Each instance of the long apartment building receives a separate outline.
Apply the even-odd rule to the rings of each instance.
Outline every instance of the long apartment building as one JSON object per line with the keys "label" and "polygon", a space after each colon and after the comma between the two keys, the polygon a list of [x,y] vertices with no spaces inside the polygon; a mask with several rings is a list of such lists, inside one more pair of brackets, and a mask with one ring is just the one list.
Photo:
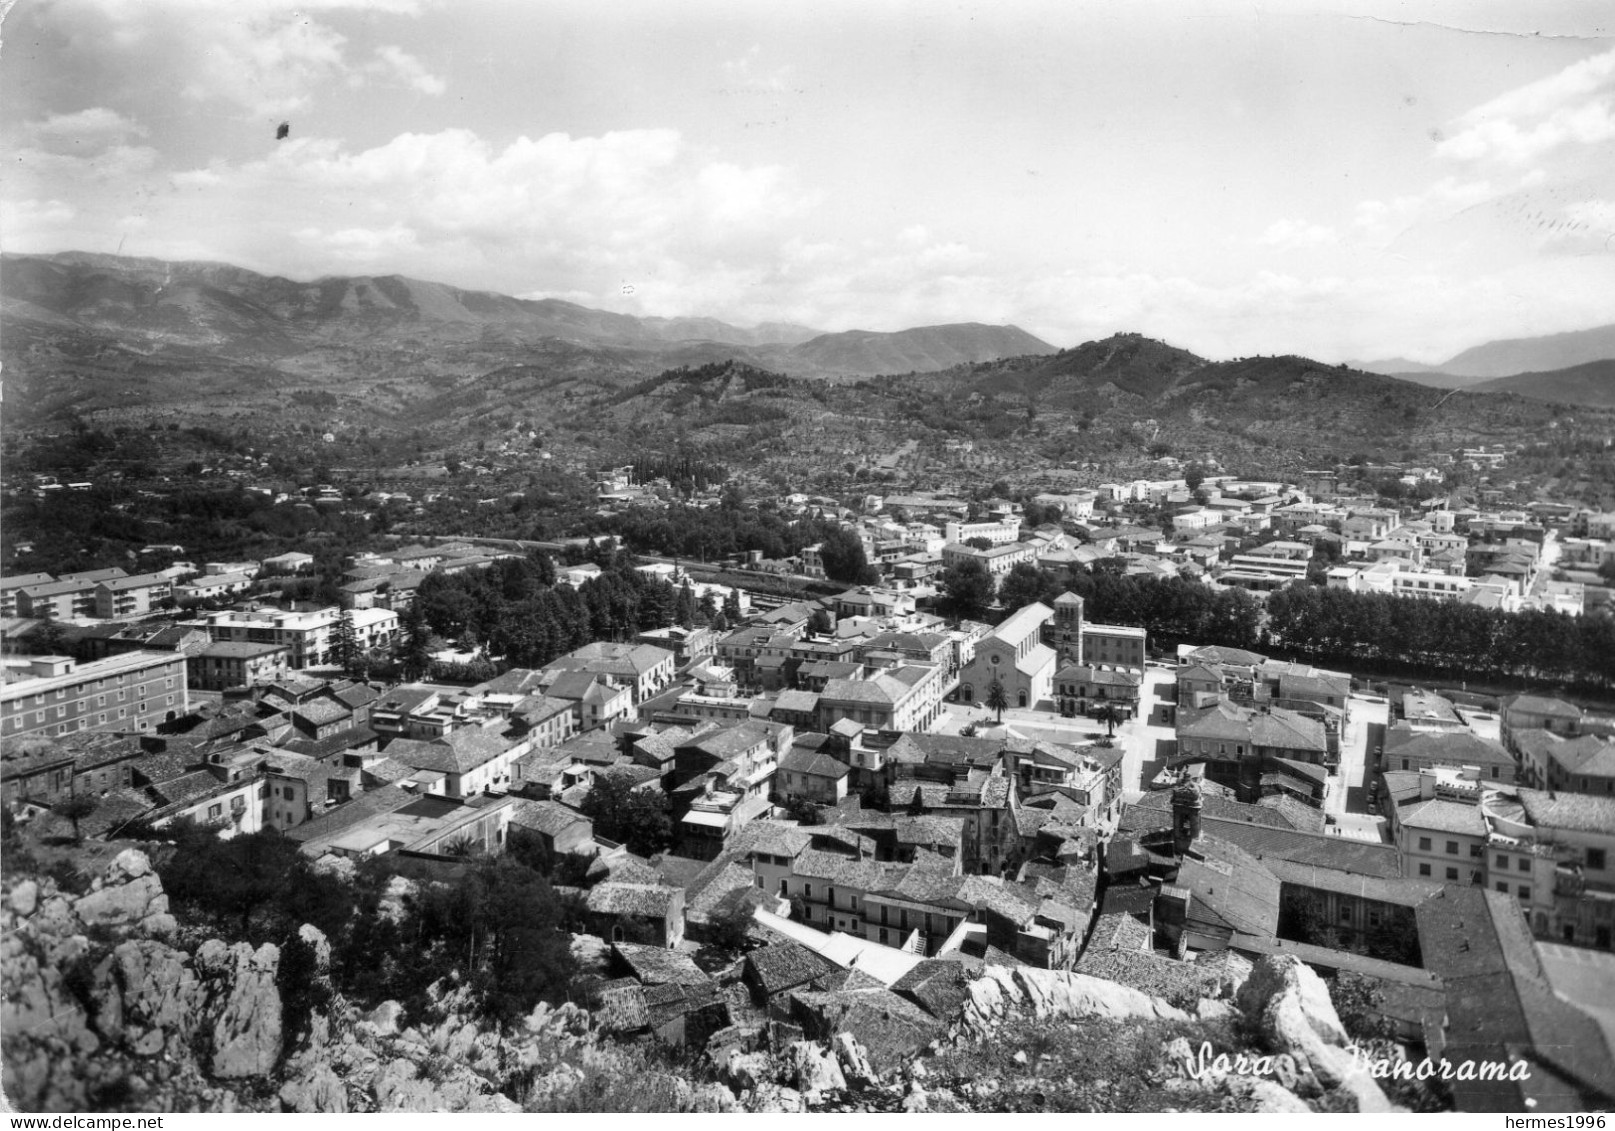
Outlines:
{"label": "long apartment building", "polygon": [[[250,643],[282,646],[288,650],[290,667],[300,669],[335,662],[341,611],[333,607],[311,612],[286,612],[275,610],[215,612],[189,624],[205,629],[215,643]],[[383,609],[349,609],[358,646],[365,650],[393,645],[400,635],[398,613]]]}
{"label": "long apartment building", "polygon": [[0,689],[0,738],[11,740],[21,736],[54,737],[92,728],[142,732],[188,713],[186,658],[184,654],[135,651],[81,664],[62,656],[34,657],[5,663],[5,684]]}

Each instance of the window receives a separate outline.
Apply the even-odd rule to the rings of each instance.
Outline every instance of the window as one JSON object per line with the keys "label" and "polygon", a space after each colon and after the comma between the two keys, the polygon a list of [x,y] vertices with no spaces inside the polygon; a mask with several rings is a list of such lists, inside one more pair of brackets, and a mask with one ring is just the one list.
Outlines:
{"label": "window", "polygon": [[1507,895],[1509,888],[1507,882],[1496,882],[1495,887],[1498,892]]}
{"label": "window", "polygon": [[1470,847],[1470,855],[1472,858],[1479,859],[1483,857],[1483,846],[1479,844],[1472,844]]}
{"label": "window", "polygon": [[1431,876],[1431,866],[1427,863],[1419,863],[1419,875],[1425,877]]}
{"label": "window", "polygon": [[812,891],[811,884],[804,883],[803,888],[803,894],[804,898],[811,899],[812,897]]}
{"label": "window", "polygon": [[1445,842],[1445,850],[1447,854],[1458,855],[1459,847],[1458,842],[1450,840]]}
{"label": "window", "polygon": [[1517,889],[1518,897],[1523,900],[1530,900],[1531,890],[1528,885],[1519,885]]}
{"label": "window", "polygon": [[1507,870],[1509,866],[1509,859],[1506,855],[1498,854],[1495,858],[1495,866],[1501,870]]}
{"label": "window", "polygon": [[1422,851],[1430,851],[1432,846],[1431,838],[1427,837],[1420,837],[1418,840],[1418,848]]}
{"label": "window", "polygon": [[231,810],[238,813],[245,809],[245,799],[244,795],[236,795],[231,802]]}
{"label": "window", "polygon": [[209,805],[208,814],[209,819],[215,819],[222,816],[222,803]]}
{"label": "window", "polygon": [[1607,866],[1606,850],[1602,849],[1587,848],[1585,866],[1590,870],[1605,870]]}
{"label": "window", "polygon": [[1521,857],[1517,862],[1517,871],[1526,872],[1530,871],[1531,863],[1529,857]]}
{"label": "window", "polygon": [[1458,880],[1458,869],[1454,867],[1449,867],[1445,869],[1445,878],[1449,881],[1454,881]]}
{"label": "window", "polygon": [[1343,905],[1340,909],[1340,921],[1343,923],[1350,923],[1352,918],[1351,913],[1351,909],[1349,905]]}

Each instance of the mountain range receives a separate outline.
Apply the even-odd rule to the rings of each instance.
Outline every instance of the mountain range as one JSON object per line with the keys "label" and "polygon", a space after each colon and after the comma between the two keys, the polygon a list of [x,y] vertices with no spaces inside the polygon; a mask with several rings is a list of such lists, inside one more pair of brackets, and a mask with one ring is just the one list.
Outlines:
{"label": "mountain range", "polygon": [[[1400,357],[1368,362],[1349,362],[1352,367],[1441,388],[1472,388],[1495,379],[1529,375],[1534,380],[1497,388],[1524,394],[1556,384],[1545,378],[1552,373],[1615,359],[1615,324],[1590,329],[1526,338],[1495,340],[1465,350],[1444,362],[1431,366]],[[1565,391],[1574,391],[1578,386],[1587,387],[1588,374],[1582,373],[1564,381]]]}
{"label": "mountain range", "polygon": [[818,333],[808,327],[778,323],[746,328],[711,319],[638,318],[551,299],[523,299],[394,276],[291,281],[228,266],[62,253],[4,256],[0,285],[8,423],[59,427],[62,422],[227,417],[266,434],[286,429],[419,430],[448,444],[552,424],[595,450],[689,442],[740,460],[757,444],[836,460],[919,429],[1022,446],[1022,454],[1061,462],[1145,450],[1165,441],[1200,452],[1235,451],[1257,463],[1282,451],[1295,460],[1378,452],[1407,453],[1518,432],[1551,420],[1549,406],[1522,407],[1549,394],[1582,404],[1610,405],[1611,365],[1600,360],[1570,370],[1490,380],[1475,391],[1524,395],[1446,398],[1420,384],[1295,357],[1259,357],[1219,363],[1133,333],[1059,350],[1015,327],[966,323],[890,332]]}
{"label": "mountain range", "polygon": [[973,323],[925,327],[889,333],[862,331],[828,333],[784,322],[741,328],[715,319],[639,317],[597,310],[556,299],[522,299],[397,276],[332,277],[301,283],[218,263],[176,262],[70,252],[39,256],[5,255],[0,285],[7,321],[112,333],[153,349],[226,350],[233,360],[274,363],[314,348],[389,343],[443,346],[496,340],[510,346],[533,345],[550,340],[658,355],[677,365],[734,357],[774,371],[796,375],[842,377],[929,370],[1000,357],[1052,353],[1055,348],[1016,327]]}

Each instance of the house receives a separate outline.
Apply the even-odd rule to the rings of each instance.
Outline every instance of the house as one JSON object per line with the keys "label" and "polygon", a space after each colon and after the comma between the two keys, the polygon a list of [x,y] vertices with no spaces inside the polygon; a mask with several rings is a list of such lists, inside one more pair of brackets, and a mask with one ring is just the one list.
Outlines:
{"label": "house", "polygon": [[293,551],[264,558],[261,563],[261,571],[263,575],[304,573],[314,568],[314,556],[301,552]]}
{"label": "house", "polygon": [[290,671],[290,652],[284,645],[238,642],[209,643],[187,658],[188,685],[201,690],[221,691],[282,678]]}
{"label": "house", "polygon": [[1386,768],[1413,771],[1439,766],[1475,768],[1480,778],[1494,782],[1511,783],[1516,779],[1516,761],[1499,742],[1478,736],[1467,729],[1414,729],[1404,721],[1385,730],[1383,763]]}
{"label": "house", "polygon": [[940,715],[943,692],[943,668],[928,664],[905,664],[864,678],[828,679],[818,693],[817,710],[819,729],[828,731],[839,721],[849,720],[869,729],[885,731],[920,731],[928,729]]}
{"label": "house", "polygon": [[[789,752],[779,761],[773,780],[774,795],[784,801],[805,800],[818,804],[833,806],[847,796],[851,767],[827,753],[823,748],[827,735],[800,735]],[[818,739],[817,743],[804,743],[803,739]]]}
{"label": "house", "polygon": [[455,799],[467,798],[490,789],[508,789],[512,787],[512,765],[531,750],[531,743],[523,739],[509,737],[475,726],[468,726],[443,735],[428,742],[390,742],[385,750],[387,756],[417,770],[443,774],[443,795]]}
{"label": "house", "polygon": [[579,648],[553,661],[543,669],[547,672],[585,673],[608,676],[619,685],[630,690],[630,705],[635,705],[661,692],[672,682],[675,669],[675,652],[648,644],[631,644],[596,642]]}
{"label": "house", "polygon": [[1338,732],[1304,714],[1277,707],[1245,707],[1226,699],[1204,708],[1179,708],[1176,725],[1179,760],[1205,762],[1209,779],[1239,788],[1247,800],[1254,800],[1267,761],[1277,759],[1328,767],[1338,756]]}
{"label": "house", "polygon": [[1570,740],[1546,730],[1525,730],[1515,735],[1523,782],[1534,787],[1577,793],[1615,796],[1615,741],[1606,735],[1587,734]]}
{"label": "house", "polygon": [[685,892],[680,888],[653,884],[606,881],[589,888],[584,898],[584,915],[589,933],[613,942],[634,942],[675,949],[683,939]]}
{"label": "house", "polygon": [[592,820],[553,800],[529,800],[520,802],[513,811],[510,823],[513,828],[519,828],[536,838],[549,858],[570,854],[593,855],[596,848]]}
{"label": "house", "polygon": [[1054,691],[1061,713],[1067,715],[1088,714],[1105,706],[1115,706],[1127,719],[1138,714],[1141,695],[1142,677],[1133,671],[1084,665],[1070,665],[1059,670],[1054,677]]}
{"label": "house", "polygon": [[1035,561],[1037,550],[1031,543],[1012,542],[983,549],[951,542],[942,548],[941,555],[943,569],[947,570],[967,561],[974,561],[981,565],[995,581],[1008,574],[1017,563]]}

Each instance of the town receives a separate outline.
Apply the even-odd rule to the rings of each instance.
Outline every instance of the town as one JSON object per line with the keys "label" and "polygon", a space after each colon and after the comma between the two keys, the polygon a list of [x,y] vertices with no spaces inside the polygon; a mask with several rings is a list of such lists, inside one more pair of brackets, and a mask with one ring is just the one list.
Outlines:
{"label": "town", "polygon": [[[331,605],[312,600],[316,555],[296,549],[255,560],[189,561],[183,545],[148,546],[151,568],[12,573],[0,581],[8,647],[0,712],[8,856],[209,837],[277,837],[320,874],[380,867],[406,887],[458,881],[476,861],[518,855],[561,894],[581,971],[574,998],[611,1031],[683,1042],[736,1041],[774,1026],[857,1037],[878,1067],[934,1040],[983,966],[1073,971],[1179,1003],[1214,1002],[1270,956],[1293,956],[1334,984],[1361,987],[1373,1025],[1426,1057],[1530,1063],[1523,1077],[1449,1085],[1458,1110],[1592,1110],[1610,1103],[1615,973],[1615,709],[1601,706],[1615,679],[1615,514],[1489,490],[1443,490],[1437,469],[1319,469],[1293,481],[1244,479],[1167,459],[1161,478],[1052,490],[771,497],[770,512],[824,535],[780,559],[756,551],[708,562],[611,534],[535,542],[454,534],[383,538],[343,557]],[[607,518],[665,513],[670,484],[619,466],[595,475],[596,502]],[[323,483],[277,506],[344,505],[343,490]],[[1479,448],[1449,457],[1478,471],[1503,467],[1510,453]],[[1356,485],[1389,470],[1409,490],[1400,500]],[[40,496],[74,489],[45,479]]]}

